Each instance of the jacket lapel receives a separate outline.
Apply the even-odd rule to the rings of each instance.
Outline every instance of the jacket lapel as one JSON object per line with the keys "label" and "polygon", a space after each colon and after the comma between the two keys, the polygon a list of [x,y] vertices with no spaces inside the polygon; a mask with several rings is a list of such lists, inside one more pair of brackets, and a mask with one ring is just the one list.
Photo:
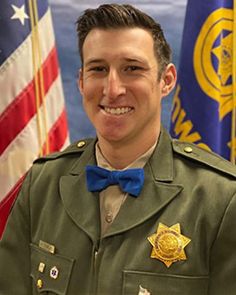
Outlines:
{"label": "jacket lapel", "polygon": [[120,233],[128,230],[142,223],[157,213],[175,198],[183,188],[181,185],[172,184],[173,180],[173,159],[172,144],[168,134],[167,134],[165,130],[162,130],[157,146],[152,156],[144,168],[145,176],[145,181],[143,189],[139,197],[135,198],[128,196],[124,204],[121,208],[116,218],[107,232],[104,237]]}
{"label": "jacket lapel", "polygon": [[69,174],[61,177],[60,182],[60,190],[61,198],[68,215],[72,218],[76,225],[80,228],[95,242],[99,239],[100,235],[100,220],[99,197],[99,193],[92,193],[88,192],[86,183],[85,168],[87,164],[94,165],[96,164],[94,153],[94,149],[95,141],[92,141],[87,148],[80,157],[75,163],[72,169]]}

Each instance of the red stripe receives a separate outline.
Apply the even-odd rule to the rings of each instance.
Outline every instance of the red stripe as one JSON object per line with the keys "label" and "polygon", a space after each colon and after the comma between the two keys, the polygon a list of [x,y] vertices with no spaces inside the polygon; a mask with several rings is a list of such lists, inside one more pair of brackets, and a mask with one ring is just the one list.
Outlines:
{"label": "red stripe", "polygon": [[[10,143],[27,124],[36,112],[35,84],[33,79],[27,86],[14,100],[0,116],[0,132],[1,136],[0,147],[0,156]],[[59,72],[58,69],[58,62],[57,57],[56,48],[54,47],[49,54],[42,66],[43,77],[44,81],[45,95],[50,88],[50,87],[57,77]],[[40,98],[41,104],[42,102],[42,98]]]}
{"label": "red stripe", "polygon": [[[61,149],[63,146],[68,135],[68,129],[67,122],[67,118],[65,109],[64,108],[61,114],[50,130],[49,135],[49,141],[50,153],[53,152],[61,150]],[[45,143],[43,149],[43,154],[47,153],[46,152]]]}
{"label": "red stripe", "polygon": [[26,174],[20,178],[16,184],[11,190],[8,194],[0,203],[0,240],[2,235],[11,209],[21,187],[24,179],[25,179]]}
{"label": "red stripe", "polygon": [[[52,152],[60,150],[63,146],[68,135],[67,118],[65,109],[64,108],[60,116],[54,124],[49,133],[50,152]],[[14,202],[21,188],[23,182],[27,173],[20,178],[20,179],[7,195],[0,203],[0,240],[2,235],[9,215]]]}

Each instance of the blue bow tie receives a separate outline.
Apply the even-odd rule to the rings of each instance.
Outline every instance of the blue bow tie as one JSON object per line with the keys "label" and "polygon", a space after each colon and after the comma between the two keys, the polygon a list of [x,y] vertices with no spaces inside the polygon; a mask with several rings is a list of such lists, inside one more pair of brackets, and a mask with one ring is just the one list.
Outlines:
{"label": "blue bow tie", "polygon": [[140,168],[130,169],[125,170],[121,171],[110,171],[100,167],[96,166],[87,165],[86,168],[87,186],[89,191],[93,192],[97,191],[99,192],[103,190],[109,186],[118,184],[123,192],[129,193],[131,195],[137,197],[140,193],[144,183],[144,170]]}

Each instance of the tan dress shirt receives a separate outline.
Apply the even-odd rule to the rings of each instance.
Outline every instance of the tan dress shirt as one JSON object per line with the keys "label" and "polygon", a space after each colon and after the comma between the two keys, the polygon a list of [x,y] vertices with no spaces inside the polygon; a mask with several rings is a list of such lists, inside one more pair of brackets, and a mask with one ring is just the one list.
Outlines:
{"label": "tan dress shirt", "polygon": [[[128,194],[122,192],[118,185],[112,185],[100,192],[100,206],[101,228],[101,236],[103,236],[107,230],[110,225],[111,225],[128,195]],[[133,168],[143,168],[152,154],[155,148],[156,142],[150,149],[133,162],[128,166],[122,170]],[[108,162],[103,155],[99,147],[98,142],[96,145],[96,157],[98,166],[110,170],[115,170]]]}

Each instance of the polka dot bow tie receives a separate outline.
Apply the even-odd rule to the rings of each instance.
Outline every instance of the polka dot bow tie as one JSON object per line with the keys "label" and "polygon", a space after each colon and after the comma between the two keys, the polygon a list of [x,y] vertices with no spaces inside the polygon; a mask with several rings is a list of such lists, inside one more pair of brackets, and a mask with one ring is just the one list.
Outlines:
{"label": "polka dot bow tie", "polygon": [[130,194],[132,196],[137,197],[140,193],[142,189],[144,182],[144,169],[140,168],[129,169],[120,171],[112,171],[96,166],[87,165],[86,170],[87,186],[89,191],[94,192],[99,192],[103,190],[109,186],[118,184],[123,192]]}

